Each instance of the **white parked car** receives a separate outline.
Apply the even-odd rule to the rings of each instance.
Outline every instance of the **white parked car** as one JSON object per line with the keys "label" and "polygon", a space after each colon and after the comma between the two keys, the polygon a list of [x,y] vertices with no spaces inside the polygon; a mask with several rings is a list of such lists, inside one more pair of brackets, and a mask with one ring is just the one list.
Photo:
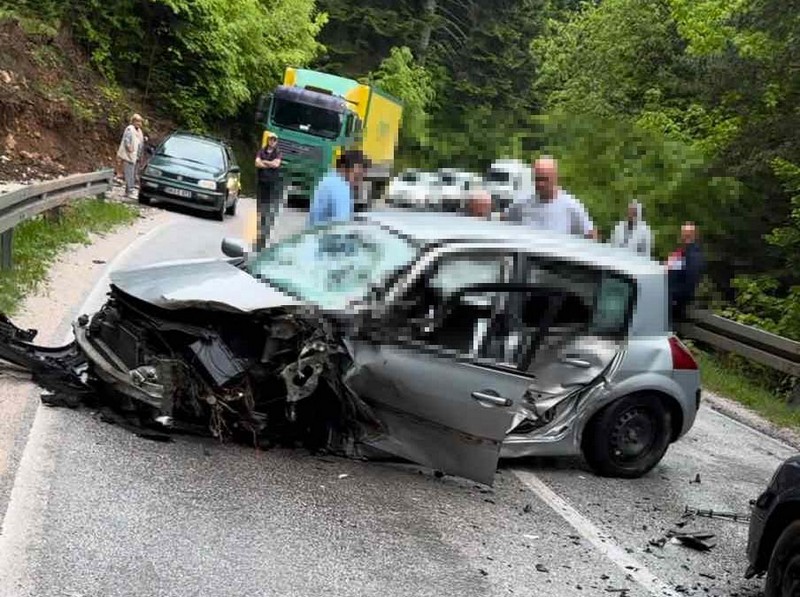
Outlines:
{"label": "white parked car", "polygon": [[386,196],[386,202],[391,205],[401,207],[424,208],[428,205],[435,178],[434,174],[413,169],[409,169],[392,179],[389,185]]}
{"label": "white parked car", "polygon": [[480,188],[482,184],[482,179],[473,173],[451,169],[444,169],[439,171],[439,176],[435,184],[435,189],[430,201],[431,207],[448,212],[464,212],[471,192]]}
{"label": "white parked car", "polygon": [[503,212],[518,196],[530,196],[533,191],[533,176],[531,166],[521,160],[511,159],[498,159],[490,167],[486,176],[486,189],[490,192],[492,199],[492,211],[497,212]]}

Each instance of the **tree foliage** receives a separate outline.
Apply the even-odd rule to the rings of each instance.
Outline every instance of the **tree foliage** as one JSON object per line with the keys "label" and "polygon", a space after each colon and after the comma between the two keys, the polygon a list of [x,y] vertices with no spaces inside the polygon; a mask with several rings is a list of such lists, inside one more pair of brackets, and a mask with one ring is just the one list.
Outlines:
{"label": "tree foliage", "polygon": [[426,141],[430,119],[429,108],[434,101],[436,92],[431,73],[423,66],[419,65],[408,47],[391,48],[390,54],[368,78],[369,82],[377,86],[384,91],[395,96],[403,102],[403,120],[401,132],[401,142],[418,145]]}
{"label": "tree foliage", "polygon": [[107,77],[128,86],[141,88],[148,98],[181,123],[196,128],[208,128],[209,124],[232,116],[255,96],[279,82],[286,65],[306,65],[321,50],[316,38],[325,21],[325,16],[316,12],[314,0],[69,0],[37,3],[25,0],[27,10],[36,11],[47,18],[59,19],[73,30],[75,37],[88,48],[95,63]]}

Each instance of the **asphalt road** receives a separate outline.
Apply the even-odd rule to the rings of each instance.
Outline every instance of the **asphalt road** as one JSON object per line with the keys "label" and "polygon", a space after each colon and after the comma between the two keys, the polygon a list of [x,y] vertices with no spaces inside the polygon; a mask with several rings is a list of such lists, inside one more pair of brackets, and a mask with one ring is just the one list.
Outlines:
{"label": "asphalt road", "polygon": [[[721,520],[700,519],[686,527],[716,532],[719,544],[711,552],[697,552],[678,545],[649,546],[680,518],[685,506],[745,512],[779,463],[794,450],[703,407],[689,436],[671,447],[663,462],[645,478],[631,481],[596,478],[577,460],[503,462],[491,490],[457,478],[438,478],[417,466],[367,462],[313,456],[301,450],[263,451],[189,438],[166,444],[151,442],[99,421],[90,410],[38,409],[14,481],[0,539],[0,596],[82,597],[151,596],[308,596],[507,595],[759,595],[760,581],[744,581],[747,525]],[[180,214],[117,257],[112,267],[126,267],[164,260],[218,255],[222,236],[252,234],[252,204],[245,204],[239,215],[223,224]],[[286,211],[278,221],[280,235],[302,226],[304,214]],[[104,287],[90,294],[83,311],[102,303]]]}

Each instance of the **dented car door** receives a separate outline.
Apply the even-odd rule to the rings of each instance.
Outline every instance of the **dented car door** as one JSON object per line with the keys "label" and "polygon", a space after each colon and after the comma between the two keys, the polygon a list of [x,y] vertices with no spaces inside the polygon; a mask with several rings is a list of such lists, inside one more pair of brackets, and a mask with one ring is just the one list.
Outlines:
{"label": "dented car door", "polygon": [[521,360],[520,368],[533,376],[525,399],[534,415],[535,424],[527,425],[527,429],[535,429],[560,417],[569,416],[570,405],[563,404],[569,399],[577,396],[579,390],[592,384],[604,373],[624,347],[625,333],[635,297],[635,286],[631,281],[613,273],[583,267],[578,264],[570,264],[549,262],[536,256],[528,255],[523,263],[523,280],[533,288],[550,288],[551,315],[543,324],[546,328],[539,340]]}
{"label": "dented car door", "polygon": [[445,472],[470,478],[486,484],[492,484],[501,444],[512,423],[514,405],[520,401],[529,382],[525,377],[499,367],[497,362],[476,360],[477,351],[487,330],[492,307],[491,300],[462,300],[457,291],[473,284],[502,283],[510,280],[513,273],[513,256],[497,252],[489,254],[450,254],[435,262],[410,285],[400,308],[376,323],[377,335],[354,340],[349,347],[354,364],[344,382],[371,406],[385,428],[386,434],[370,444],[385,451]]}

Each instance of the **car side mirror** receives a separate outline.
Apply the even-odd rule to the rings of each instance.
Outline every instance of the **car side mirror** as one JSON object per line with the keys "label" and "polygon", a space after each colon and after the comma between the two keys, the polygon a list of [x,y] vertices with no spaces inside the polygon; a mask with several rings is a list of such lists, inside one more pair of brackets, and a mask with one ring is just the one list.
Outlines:
{"label": "car side mirror", "polygon": [[226,238],[222,239],[221,248],[222,253],[228,257],[233,258],[240,258],[245,256],[247,252],[246,244],[243,240],[236,238]]}

